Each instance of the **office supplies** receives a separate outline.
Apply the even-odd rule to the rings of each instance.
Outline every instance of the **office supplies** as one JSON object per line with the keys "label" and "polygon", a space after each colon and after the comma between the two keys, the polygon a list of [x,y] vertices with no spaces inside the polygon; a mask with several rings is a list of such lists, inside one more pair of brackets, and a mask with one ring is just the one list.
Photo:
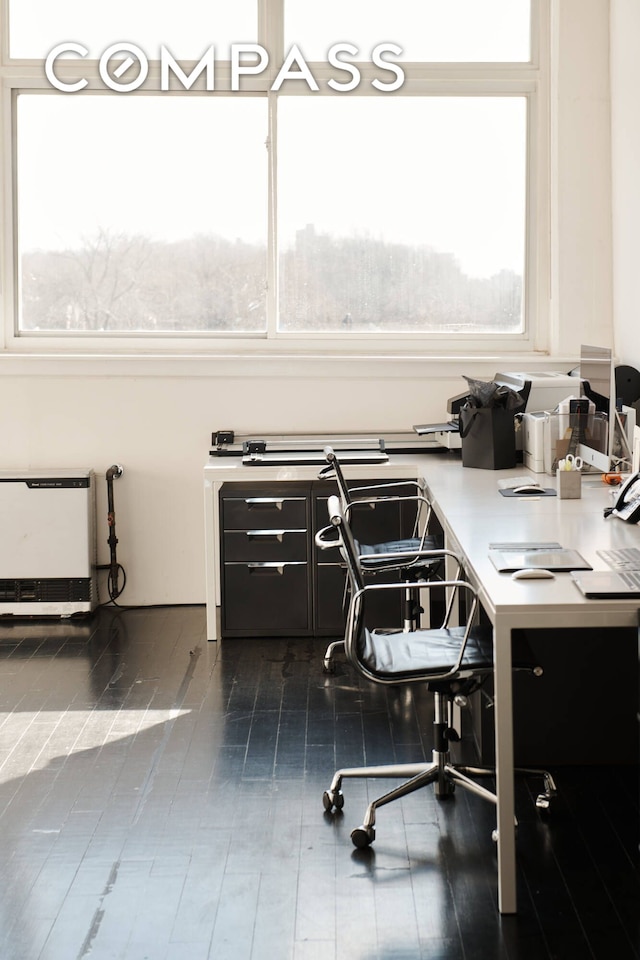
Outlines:
{"label": "office supplies", "polygon": [[[245,452],[242,459],[243,465],[256,467],[274,465],[311,465],[316,464],[320,465],[325,461],[321,451],[286,450],[280,451],[265,450],[261,451],[257,450]],[[341,455],[344,462],[353,464],[382,463],[388,462],[388,454],[382,451],[348,450],[342,450]]]}
{"label": "office supplies", "polygon": [[515,571],[511,574],[511,578],[514,580],[542,579],[555,579],[555,574],[551,571],[545,568],[523,568]]}
{"label": "office supplies", "polygon": [[324,449],[328,444],[340,451],[344,461],[356,463],[386,463],[390,453],[441,453],[444,449],[429,436],[419,437],[412,433],[390,433],[383,437],[366,433],[354,434],[248,434],[242,435],[230,430],[212,432],[210,456],[217,458],[234,457],[241,458],[247,466],[287,465],[321,465],[325,462]]}
{"label": "office supplies", "polygon": [[557,469],[561,471],[580,471],[584,465],[581,457],[568,454],[567,456],[559,461]]}
{"label": "office supplies", "polygon": [[497,550],[489,550],[490,559],[499,572],[511,572],[527,568],[535,568],[553,571],[564,571],[580,569],[591,570],[591,566],[578,551],[562,548],[558,550],[525,550],[521,551],[511,549],[503,551]]}
{"label": "office supplies", "polygon": [[640,597],[640,571],[590,571],[583,573],[571,573],[571,577],[584,596],[591,599],[615,599]]}
{"label": "office supplies", "polygon": [[569,453],[566,458],[560,460],[556,471],[557,487],[557,493],[560,499],[579,499],[582,494],[582,476],[580,469],[582,462],[579,457],[575,457]]}

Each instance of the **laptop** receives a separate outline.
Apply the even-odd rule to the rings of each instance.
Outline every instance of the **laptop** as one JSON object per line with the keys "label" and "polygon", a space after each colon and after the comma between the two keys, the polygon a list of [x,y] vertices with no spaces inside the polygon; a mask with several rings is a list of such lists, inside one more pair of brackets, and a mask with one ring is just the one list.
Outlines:
{"label": "laptop", "polygon": [[583,595],[588,598],[611,599],[619,599],[640,597],[640,571],[592,571],[571,572],[572,578]]}

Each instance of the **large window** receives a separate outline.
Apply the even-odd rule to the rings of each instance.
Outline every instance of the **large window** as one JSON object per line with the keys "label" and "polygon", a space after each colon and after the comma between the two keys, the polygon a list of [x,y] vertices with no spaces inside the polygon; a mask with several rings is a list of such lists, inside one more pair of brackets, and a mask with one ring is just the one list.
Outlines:
{"label": "large window", "polygon": [[280,101],[278,120],[280,158],[278,167],[279,325],[285,331],[321,330],[387,332],[521,332],[522,324],[526,190],[526,104],[523,98],[371,97],[341,100],[290,98]]}
{"label": "large window", "polygon": [[96,2],[58,0],[52,16],[50,0],[1,0],[8,8],[9,37],[3,52],[3,161],[9,185],[5,237],[5,307],[10,338],[61,341],[162,336],[286,343],[388,343],[388,350],[410,343],[506,341],[515,348],[531,345],[538,317],[540,233],[529,212],[545,207],[540,185],[544,71],[539,13],[542,0],[394,0],[191,0],[159,6],[151,0]]}
{"label": "large window", "polygon": [[18,97],[18,222],[21,322],[22,331],[127,332],[213,332],[265,331],[267,205],[266,100],[258,98],[72,96],[37,94]]}

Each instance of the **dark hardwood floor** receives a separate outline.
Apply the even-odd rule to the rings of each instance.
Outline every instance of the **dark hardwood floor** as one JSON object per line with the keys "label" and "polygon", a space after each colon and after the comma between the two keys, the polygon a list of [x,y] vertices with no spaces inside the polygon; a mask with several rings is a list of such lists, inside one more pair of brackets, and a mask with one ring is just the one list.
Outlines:
{"label": "dark hardwood floor", "polygon": [[333,816],[324,812],[321,798],[336,765],[415,760],[431,754],[429,698],[359,683],[345,666],[329,678],[321,673],[325,640],[229,640],[214,644],[206,642],[204,607],[102,610],[87,624],[0,622],[0,957],[4,960],[380,960],[586,960],[639,958],[638,771],[627,767],[554,769],[560,791],[553,813],[543,821],[532,804],[538,784],[517,781],[519,915],[504,918],[497,912],[493,806],[463,791],[440,803],[429,788],[379,811],[376,844],[368,851],[356,851],[348,836],[381,784],[345,781],[345,811]]}

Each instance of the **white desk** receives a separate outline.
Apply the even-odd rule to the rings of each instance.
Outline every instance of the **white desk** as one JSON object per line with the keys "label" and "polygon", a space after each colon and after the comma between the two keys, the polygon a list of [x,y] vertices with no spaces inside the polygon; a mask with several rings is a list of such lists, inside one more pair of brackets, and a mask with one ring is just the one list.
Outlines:
{"label": "white desk", "polygon": [[[498,871],[498,900],[501,913],[516,912],[511,645],[511,631],[518,628],[607,627],[637,627],[639,600],[586,600],[566,573],[557,573],[555,580],[513,581],[510,574],[498,574],[488,556],[488,544],[497,541],[554,541],[578,550],[595,569],[607,567],[597,554],[598,549],[625,546],[640,546],[640,528],[612,519],[604,520],[603,509],[611,503],[610,489],[596,477],[583,480],[583,498],[563,501],[556,497],[530,499],[502,497],[497,490],[498,477],[524,473],[522,468],[497,472],[466,469],[448,459],[433,458],[425,464],[428,495],[445,532],[446,544],[464,557],[466,574],[478,589],[480,600],[493,625],[495,666],[495,730],[497,779]],[[544,486],[555,487],[554,478],[543,478]]]}
{"label": "white desk", "polygon": [[[463,468],[458,455],[394,456],[387,465],[349,467],[347,477],[379,477],[387,470],[390,476],[425,477],[428,493],[445,534],[447,545],[462,555],[467,575],[475,585],[494,630],[495,668],[495,731],[497,779],[498,868],[498,904],[502,913],[516,913],[511,634],[517,628],[607,627],[637,627],[640,601],[586,600],[566,574],[557,574],[555,580],[513,581],[509,574],[498,574],[488,556],[488,544],[497,541],[555,541],[580,551],[595,569],[607,567],[596,553],[597,549],[640,545],[640,527],[603,517],[603,509],[611,503],[611,490],[596,476],[584,480],[581,500],[561,500],[557,498],[505,498],[498,493],[497,481],[500,477],[528,473],[521,465],[509,471],[489,471]],[[220,601],[218,492],[222,483],[233,482],[313,479],[318,475],[315,467],[244,467],[237,461],[211,458],[205,468],[205,506],[207,577],[207,636],[211,641],[218,638],[216,611]],[[545,486],[555,487],[555,478],[538,476]]]}

